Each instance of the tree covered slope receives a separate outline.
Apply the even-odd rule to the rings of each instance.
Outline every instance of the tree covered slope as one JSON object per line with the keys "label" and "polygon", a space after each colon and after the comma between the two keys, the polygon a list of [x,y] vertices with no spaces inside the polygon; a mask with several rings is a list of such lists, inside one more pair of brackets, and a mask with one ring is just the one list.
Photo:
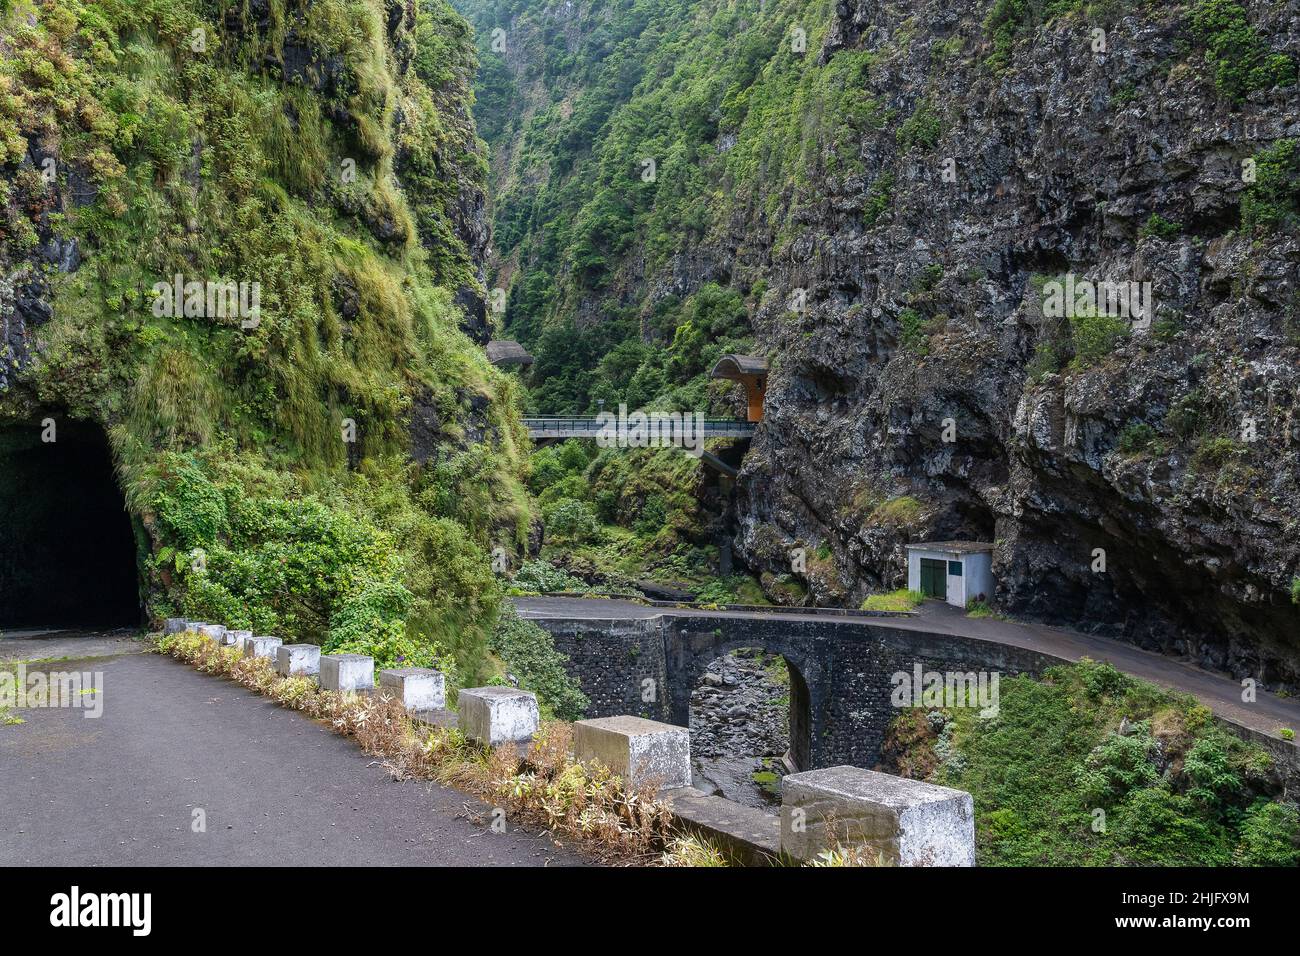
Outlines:
{"label": "tree covered slope", "polygon": [[[1099,631],[1294,691],[1300,687],[1300,584],[1300,323],[1300,130],[1294,121],[1299,34],[1292,5],[1223,0],[1175,3],[990,0],[973,4],[726,0],[458,0],[480,38],[479,110],[491,153],[496,235],[488,282],[509,291],[503,327],[537,354],[529,401],[542,412],[593,411],[597,401],[735,411],[738,396],[705,379],[714,357],[732,349],[765,354],[772,366],[764,420],[739,478],[734,546],[749,567],[774,586],[793,578],[816,602],[857,604],[866,594],[902,585],[906,541],[965,537],[995,542],[996,604],[1009,612]],[[1143,291],[1150,307],[1138,322],[1083,297],[1061,312],[1051,290],[1109,280]],[[794,550],[819,559],[792,569]]]}
{"label": "tree covered slope", "polygon": [[[487,559],[491,547],[517,548],[530,523],[514,387],[485,362],[481,275],[485,165],[470,111],[474,55],[466,23],[440,0],[8,0],[0,5],[0,294],[4,339],[0,360],[0,414],[11,429],[37,429],[42,419],[93,421],[106,431],[137,532],[143,593],[152,617],[177,613],[373,653],[383,663],[453,657],[470,672],[479,666],[499,597]],[[256,283],[260,309],[169,308],[162,300],[178,275],[184,283]]]}

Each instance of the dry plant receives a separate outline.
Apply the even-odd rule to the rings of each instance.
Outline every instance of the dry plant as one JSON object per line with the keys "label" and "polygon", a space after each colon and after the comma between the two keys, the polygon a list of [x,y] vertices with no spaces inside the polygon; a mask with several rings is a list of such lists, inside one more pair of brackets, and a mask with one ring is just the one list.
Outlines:
{"label": "dry plant", "polygon": [[488,751],[466,740],[459,730],[415,723],[397,701],[384,694],[359,695],[320,690],[314,678],[280,676],[266,658],[243,658],[237,648],[225,647],[192,632],[162,637],[158,649],[205,672],[228,678],[355,739],[366,754],[380,758],[384,767],[398,779],[430,779],[469,792],[500,808],[520,823],[577,840],[607,863],[692,865],[685,860],[721,858],[713,848],[689,853],[689,840],[675,833],[668,805],[657,798],[652,783],[628,788],[623,779],[599,763],[583,764],[572,759],[572,725],[561,721],[545,722],[531,746],[523,753],[508,745]]}

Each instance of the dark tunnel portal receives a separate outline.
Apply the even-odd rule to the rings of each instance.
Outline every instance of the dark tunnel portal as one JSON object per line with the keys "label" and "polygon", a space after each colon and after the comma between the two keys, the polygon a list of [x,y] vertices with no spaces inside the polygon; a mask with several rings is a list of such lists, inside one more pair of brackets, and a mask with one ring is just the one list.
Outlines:
{"label": "dark tunnel portal", "polygon": [[53,442],[41,440],[49,432],[38,422],[0,427],[0,628],[92,626],[98,628],[138,626],[141,622],[134,535],[115,476],[106,437],[98,427],[57,419]]}

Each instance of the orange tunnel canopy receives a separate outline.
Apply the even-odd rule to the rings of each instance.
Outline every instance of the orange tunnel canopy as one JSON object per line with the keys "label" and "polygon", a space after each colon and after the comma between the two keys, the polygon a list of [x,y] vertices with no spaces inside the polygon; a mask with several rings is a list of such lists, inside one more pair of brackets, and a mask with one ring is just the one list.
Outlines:
{"label": "orange tunnel canopy", "polygon": [[711,373],[711,378],[738,381],[745,385],[747,396],[747,422],[758,422],[762,420],[768,365],[766,359],[755,356],[729,354],[721,358],[714,367]]}

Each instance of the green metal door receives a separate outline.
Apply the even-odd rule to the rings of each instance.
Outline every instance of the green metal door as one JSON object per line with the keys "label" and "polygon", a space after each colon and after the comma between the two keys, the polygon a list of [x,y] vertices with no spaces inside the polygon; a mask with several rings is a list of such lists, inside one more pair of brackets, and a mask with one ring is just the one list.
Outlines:
{"label": "green metal door", "polygon": [[921,558],[920,563],[920,581],[922,595],[946,601],[947,562],[943,560]]}

